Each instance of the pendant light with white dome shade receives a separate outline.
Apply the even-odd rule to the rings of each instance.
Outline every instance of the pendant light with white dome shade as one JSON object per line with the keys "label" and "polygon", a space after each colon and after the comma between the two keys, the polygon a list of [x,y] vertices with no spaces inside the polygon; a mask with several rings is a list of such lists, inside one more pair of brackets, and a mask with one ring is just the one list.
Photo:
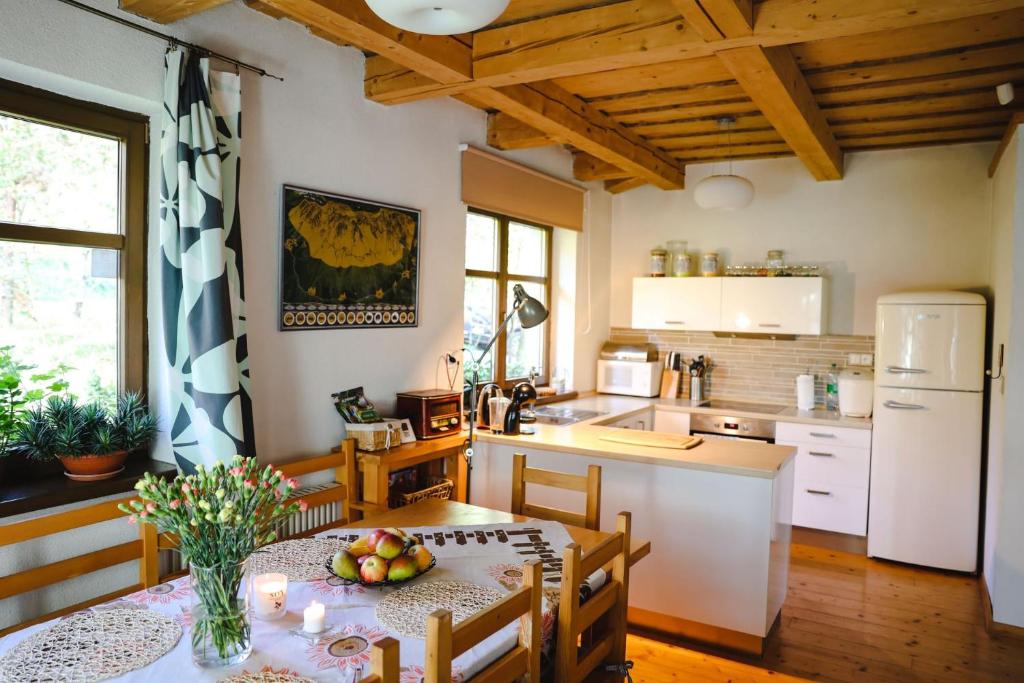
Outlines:
{"label": "pendant light with white dome shade", "polygon": [[[744,177],[732,173],[731,157],[728,163],[728,173],[708,176],[699,182],[694,190],[694,201],[702,209],[714,209],[735,210],[749,206],[754,197],[755,190],[751,181]],[[735,123],[735,119],[728,117],[724,117],[718,120],[719,128],[727,131],[727,135]],[[726,152],[727,156],[731,145],[731,134],[727,138]]]}
{"label": "pendant light with white dome shade", "polygon": [[490,24],[502,14],[509,4],[509,0],[365,0],[370,9],[385,21],[398,28],[420,34],[437,35],[451,35],[471,32]]}

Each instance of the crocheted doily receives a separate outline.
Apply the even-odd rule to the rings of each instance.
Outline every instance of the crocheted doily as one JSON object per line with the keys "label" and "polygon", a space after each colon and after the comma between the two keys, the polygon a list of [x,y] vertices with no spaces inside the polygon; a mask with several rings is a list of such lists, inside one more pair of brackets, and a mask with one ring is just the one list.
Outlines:
{"label": "crocheted doily", "polygon": [[227,678],[222,679],[217,683],[315,683],[312,679],[296,675],[285,673],[279,673],[271,671],[259,671],[261,672],[245,673]]}
{"label": "crocheted doily", "polygon": [[375,610],[377,620],[391,631],[410,638],[425,639],[426,633],[427,617],[436,610],[443,609],[451,611],[454,625],[497,601],[504,595],[500,590],[466,582],[450,581],[437,581],[414,584],[383,597],[378,603]]}
{"label": "crocheted doily", "polygon": [[62,619],[52,626],[29,637],[9,651],[0,661],[0,681],[7,683],[25,683],[41,681],[68,683],[88,683],[105,680],[147,666],[171,650],[182,635],[182,628],[168,617],[151,610],[125,609],[79,612]]}
{"label": "crocheted doily", "polygon": [[251,555],[248,562],[248,568],[253,576],[265,573],[281,573],[287,575],[289,581],[300,582],[328,579],[331,575],[325,565],[326,561],[347,544],[337,538],[309,538],[283,541],[266,546]]}

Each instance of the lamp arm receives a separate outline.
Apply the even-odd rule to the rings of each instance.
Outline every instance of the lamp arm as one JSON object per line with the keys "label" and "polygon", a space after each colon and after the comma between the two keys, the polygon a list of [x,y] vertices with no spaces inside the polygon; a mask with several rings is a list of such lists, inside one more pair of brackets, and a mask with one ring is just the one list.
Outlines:
{"label": "lamp arm", "polygon": [[516,302],[511,310],[497,329],[485,347],[480,353],[478,358],[474,359],[474,361],[478,367],[482,362],[484,358],[494,345],[499,337],[525,302]]}

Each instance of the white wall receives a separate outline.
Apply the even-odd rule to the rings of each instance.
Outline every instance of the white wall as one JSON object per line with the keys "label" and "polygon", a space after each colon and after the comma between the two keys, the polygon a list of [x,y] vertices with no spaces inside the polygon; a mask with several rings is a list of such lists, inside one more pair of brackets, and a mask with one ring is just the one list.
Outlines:
{"label": "white wall", "polygon": [[993,605],[993,619],[998,622],[1024,627],[1024,496],[1024,436],[1012,416],[1024,415],[1024,365],[1012,361],[1024,357],[1024,308],[1017,302],[1024,301],[1024,270],[1018,266],[1024,261],[1024,149],[1019,131],[1005,152],[993,181],[992,220],[992,256],[991,275],[993,316],[992,345],[993,359],[997,358],[999,344],[1006,345],[1002,380],[991,381],[985,539],[984,544],[984,574]]}
{"label": "white wall", "polygon": [[[485,144],[485,114],[449,99],[391,107],[380,106],[363,98],[363,57],[358,50],[341,48],[312,36],[295,23],[277,21],[234,2],[160,30],[259,65],[286,79],[282,83],[243,72],[243,133],[241,207],[244,244],[249,344],[258,453],[263,460],[286,461],[302,455],[324,453],[339,440],[342,426],[329,398],[332,392],[362,384],[385,411],[391,408],[396,391],[434,387],[438,355],[462,345],[464,206],[459,199],[459,143]],[[420,327],[410,329],[279,332],[277,318],[280,188],[284,182],[421,209]],[[27,3],[16,0],[0,0],[0,77],[148,114],[153,118],[153,141],[158,140],[164,43],[55,2]],[[571,157],[558,147],[507,155],[543,171],[571,179]],[[598,231],[594,261],[607,262],[607,237],[610,203],[602,190],[592,192],[590,219]],[[606,301],[595,297],[593,333],[582,339],[586,356],[596,339],[607,337]],[[150,223],[156,229],[159,173],[155,143],[151,151]],[[151,394],[159,395],[161,346],[152,324]],[[116,11],[116,0],[90,0],[105,11]],[[593,372],[580,374],[579,388],[593,388]],[[151,291],[150,314],[155,324],[159,301]],[[155,250],[151,250],[150,275],[158,275]],[[586,309],[576,319],[587,321]]]}
{"label": "white wall", "polygon": [[[690,251],[719,251],[725,265],[764,261],[768,249],[783,249],[788,262],[826,265],[830,281],[830,334],[874,335],[874,302],[879,294],[906,289],[983,287],[987,283],[989,250],[988,233],[989,192],[986,171],[994,146],[982,144],[851,154],[846,156],[846,176],[840,182],[816,182],[796,158],[734,163],[734,171],[753,180],[757,195],[749,208],[733,212],[704,211],[694,204],[692,187],[712,172],[712,165],[687,166],[687,190],[666,193],[649,186],[614,197],[611,275],[611,326],[630,326],[631,278],[647,272],[649,250],[672,239],[688,239]],[[713,171],[725,173],[725,164],[716,164]]]}

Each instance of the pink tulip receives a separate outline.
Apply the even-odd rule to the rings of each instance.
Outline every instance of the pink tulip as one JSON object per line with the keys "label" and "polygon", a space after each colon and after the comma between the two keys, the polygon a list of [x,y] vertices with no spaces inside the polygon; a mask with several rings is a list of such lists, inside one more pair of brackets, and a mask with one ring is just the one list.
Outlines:
{"label": "pink tulip", "polygon": [[280,499],[282,495],[281,491],[279,490],[275,490],[274,493],[274,495],[276,499]]}
{"label": "pink tulip", "polygon": [[147,510],[143,510],[139,512],[139,516],[140,518],[144,518],[149,516],[149,512]]}
{"label": "pink tulip", "polygon": [[147,503],[146,506],[146,510],[148,513],[152,513],[156,511],[156,505],[153,503]]}
{"label": "pink tulip", "polygon": [[245,480],[244,483],[244,487],[247,489],[255,489],[256,487],[255,483],[251,480]]}
{"label": "pink tulip", "polygon": [[300,513],[305,513],[308,509],[308,505],[306,501],[304,500],[300,500],[298,504]]}
{"label": "pink tulip", "polygon": [[187,495],[192,489],[189,484],[187,482],[183,483],[181,489],[182,489],[182,493]]}
{"label": "pink tulip", "polygon": [[240,467],[235,467],[230,470],[230,474],[234,476],[239,476],[243,474],[243,469]]}
{"label": "pink tulip", "polygon": [[274,473],[275,476],[279,479],[284,479],[285,476],[282,470],[278,469]]}
{"label": "pink tulip", "polygon": [[132,514],[128,518],[129,523],[133,524],[137,524],[138,522],[138,518],[136,515]]}
{"label": "pink tulip", "polygon": [[286,484],[289,488],[296,489],[299,487],[299,482],[295,479],[291,479],[287,480]]}
{"label": "pink tulip", "polygon": [[178,499],[172,499],[174,500],[170,501],[169,506],[172,510],[177,510],[181,503],[182,502]]}

